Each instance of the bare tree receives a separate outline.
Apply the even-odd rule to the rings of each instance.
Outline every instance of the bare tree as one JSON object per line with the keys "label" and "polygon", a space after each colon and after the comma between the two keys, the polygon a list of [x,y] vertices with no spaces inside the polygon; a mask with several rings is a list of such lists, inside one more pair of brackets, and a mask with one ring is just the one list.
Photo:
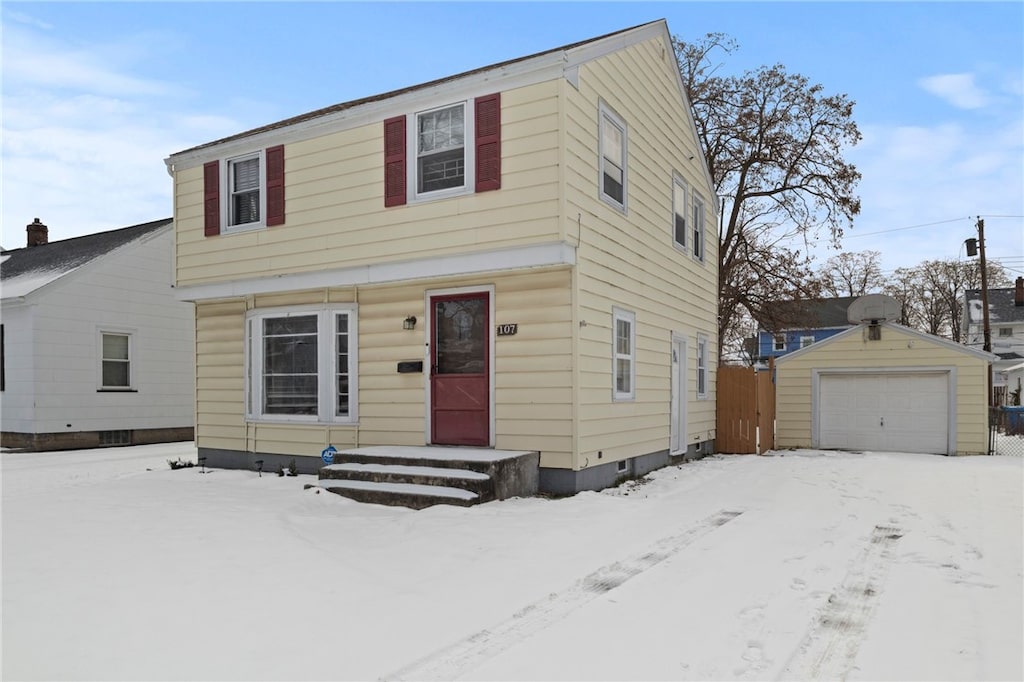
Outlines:
{"label": "bare tree", "polygon": [[[977,262],[947,259],[925,261],[914,267],[897,269],[885,286],[885,292],[903,303],[904,317],[903,324],[922,331],[961,342],[963,331],[963,296],[965,290],[980,288],[980,268]],[[987,278],[989,287],[1009,286],[1010,280],[1004,269],[998,263],[987,263]]]}
{"label": "bare tree", "polygon": [[835,245],[860,209],[860,200],[853,194],[861,174],[842,158],[844,149],[857,143],[862,136],[852,118],[853,104],[845,95],[825,95],[821,85],[811,84],[805,76],[787,73],[783,65],[764,66],[739,76],[719,76],[713,56],[718,50],[728,54],[736,49],[735,40],[715,32],[692,44],[673,38],[683,82],[693,107],[696,125],[722,213],[719,256],[720,348],[737,335],[735,328],[744,310],[757,320],[763,320],[765,301],[814,297],[817,288],[804,245],[824,234]]}
{"label": "bare tree", "polygon": [[880,292],[886,284],[886,280],[882,272],[880,263],[881,253],[873,249],[860,252],[844,252],[828,259],[818,273],[823,291],[832,297],[861,296],[870,293]]}

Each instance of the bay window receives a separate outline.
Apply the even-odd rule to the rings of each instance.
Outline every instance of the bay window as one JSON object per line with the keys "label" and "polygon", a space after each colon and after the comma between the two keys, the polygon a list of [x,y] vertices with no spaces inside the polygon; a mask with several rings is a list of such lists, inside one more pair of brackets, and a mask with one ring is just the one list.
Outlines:
{"label": "bay window", "polygon": [[247,318],[248,380],[248,417],[253,420],[274,420],[328,422],[350,422],[356,420],[356,350],[355,345],[356,319],[354,306],[252,311]]}

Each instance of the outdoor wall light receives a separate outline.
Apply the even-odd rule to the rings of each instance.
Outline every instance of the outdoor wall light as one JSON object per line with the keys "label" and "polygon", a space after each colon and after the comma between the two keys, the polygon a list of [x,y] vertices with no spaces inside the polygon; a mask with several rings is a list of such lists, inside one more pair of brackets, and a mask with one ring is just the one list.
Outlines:
{"label": "outdoor wall light", "polygon": [[404,319],[403,324],[403,330],[411,330],[415,328],[417,322],[417,318],[411,315]]}

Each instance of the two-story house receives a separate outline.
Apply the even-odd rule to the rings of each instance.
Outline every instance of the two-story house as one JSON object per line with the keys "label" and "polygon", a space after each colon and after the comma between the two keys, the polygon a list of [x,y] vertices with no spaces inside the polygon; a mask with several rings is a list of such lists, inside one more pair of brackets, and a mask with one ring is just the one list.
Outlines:
{"label": "two-story house", "polygon": [[300,470],[315,470],[325,447],[450,445],[540,452],[540,489],[562,492],[599,488],[673,460],[713,452],[717,344],[717,204],[665,21],[656,22],[415,86],[322,109],[173,154],[165,162],[174,182],[175,290],[196,308],[196,441],[208,466],[269,467],[294,457]]}
{"label": "two-story house", "polygon": [[[988,288],[989,323],[991,352],[998,356],[992,367],[994,388],[999,389],[1006,385],[1006,371],[1024,361],[1024,277],[1017,277],[1014,287]],[[964,296],[963,338],[966,345],[979,349],[984,347],[984,320],[981,289],[967,289]]]}
{"label": "two-story house", "polygon": [[853,326],[847,319],[847,309],[858,297],[851,296],[793,301],[778,301],[767,308],[767,320],[758,330],[757,336],[748,339],[745,345],[752,364],[766,364],[770,358],[777,358],[833,336]]}
{"label": "two-story house", "polygon": [[193,434],[194,394],[193,379],[193,305],[177,300],[171,287],[170,261],[173,250],[173,227],[171,218],[50,242],[48,227],[37,218],[26,227],[27,246],[0,254],[0,442],[4,447],[37,450],[73,449],[192,440]]}

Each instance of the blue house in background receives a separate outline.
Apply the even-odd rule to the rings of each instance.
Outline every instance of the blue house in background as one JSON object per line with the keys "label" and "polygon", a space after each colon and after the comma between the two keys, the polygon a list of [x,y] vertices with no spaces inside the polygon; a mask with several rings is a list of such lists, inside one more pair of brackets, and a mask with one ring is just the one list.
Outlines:
{"label": "blue house in background", "polygon": [[853,326],[847,319],[847,308],[858,296],[776,302],[766,309],[766,317],[756,337],[746,338],[745,349],[752,364],[765,364],[771,358],[776,358],[825,339]]}

